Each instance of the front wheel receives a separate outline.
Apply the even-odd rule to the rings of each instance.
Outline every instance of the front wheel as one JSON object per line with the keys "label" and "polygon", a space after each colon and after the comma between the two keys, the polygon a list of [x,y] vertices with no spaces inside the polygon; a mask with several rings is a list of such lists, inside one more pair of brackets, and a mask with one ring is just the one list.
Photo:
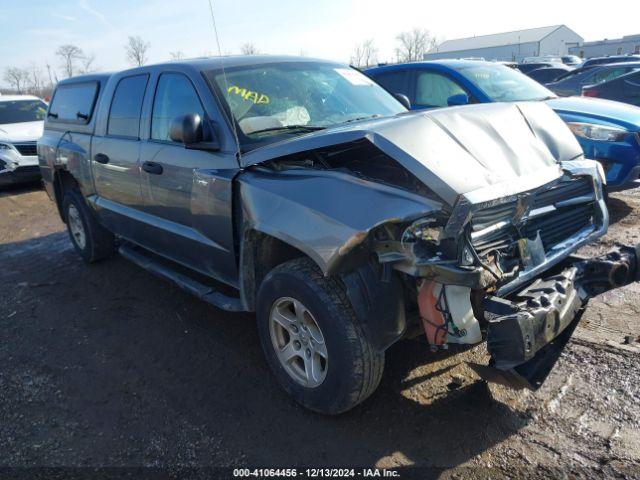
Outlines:
{"label": "front wheel", "polygon": [[260,288],[257,301],[257,316],[260,339],[269,365],[282,386],[297,402],[310,409],[323,414],[337,414],[350,409],[370,396],[379,384],[384,366],[384,353],[376,351],[365,336],[342,286],[336,279],[324,277],[315,264],[308,259],[296,259],[277,266],[267,275]]}

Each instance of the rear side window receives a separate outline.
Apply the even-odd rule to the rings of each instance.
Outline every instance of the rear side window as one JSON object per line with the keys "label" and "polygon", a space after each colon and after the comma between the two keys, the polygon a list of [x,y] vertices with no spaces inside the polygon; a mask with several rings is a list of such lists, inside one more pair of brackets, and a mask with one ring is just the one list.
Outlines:
{"label": "rear side window", "polygon": [[127,77],[120,80],[117,86],[113,97],[108,120],[107,135],[120,136],[134,138],[139,138],[139,127],[140,123],[141,109],[148,79],[148,75],[138,75]]}
{"label": "rear side window", "polygon": [[393,94],[402,94],[408,97],[410,96],[407,79],[407,71],[396,71],[394,72],[383,73],[374,77],[375,81],[389,92]]}
{"label": "rear side window", "polygon": [[157,140],[166,141],[170,141],[169,133],[171,122],[178,116],[189,114],[197,114],[204,119],[204,110],[201,104],[198,96],[191,82],[185,75],[176,73],[165,73],[160,76],[157,87],[153,107],[151,131],[151,138]]}
{"label": "rear side window", "polygon": [[98,82],[87,82],[74,84],[62,85],[57,88],[52,101],[49,111],[49,118],[54,121],[83,124],[88,123],[92,115],[98,90]]}

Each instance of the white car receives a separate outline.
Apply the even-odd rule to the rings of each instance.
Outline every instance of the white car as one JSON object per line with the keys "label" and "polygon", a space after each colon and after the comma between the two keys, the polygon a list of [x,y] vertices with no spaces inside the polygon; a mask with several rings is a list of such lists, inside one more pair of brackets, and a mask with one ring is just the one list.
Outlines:
{"label": "white car", "polygon": [[36,96],[20,95],[2,95],[0,99],[0,186],[23,182],[33,181],[41,179],[38,162],[36,140],[42,136],[43,124],[47,109],[47,104]]}

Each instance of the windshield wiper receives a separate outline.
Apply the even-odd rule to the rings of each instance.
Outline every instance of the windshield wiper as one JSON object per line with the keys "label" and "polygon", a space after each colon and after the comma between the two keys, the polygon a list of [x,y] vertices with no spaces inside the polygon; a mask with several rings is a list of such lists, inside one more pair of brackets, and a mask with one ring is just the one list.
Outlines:
{"label": "windshield wiper", "polygon": [[281,131],[308,131],[308,132],[320,130],[325,129],[326,127],[314,125],[287,125],[285,126],[273,127],[254,131],[250,133],[253,134],[266,132]]}
{"label": "windshield wiper", "polygon": [[380,114],[374,114],[372,115],[364,116],[351,119],[345,121],[342,123],[347,123],[364,120],[380,117],[383,116]]}

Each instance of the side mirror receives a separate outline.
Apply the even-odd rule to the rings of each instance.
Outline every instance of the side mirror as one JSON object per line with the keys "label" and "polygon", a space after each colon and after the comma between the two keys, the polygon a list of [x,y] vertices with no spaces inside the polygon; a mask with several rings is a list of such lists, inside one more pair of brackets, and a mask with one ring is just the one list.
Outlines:
{"label": "side mirror", "polygon": [[170,140],[184,144],[185,148],[194,150],[213,151],[220,151],[220,144],[215,130],[215,126],[210,122],[203,122],[201,118],[198,114],[187,114],[175,118],[170,125]]}
{"label": "side mirror", "polygon": [[469,104],[469,99],[468,95],[464,93],[460,93],[460,94],[453,95],[449,97],[448,96],[447,102],[448,106],[456,106],[465,105]]}
{"label": "side mirror", "polygon": [[411,103],[409,99],[406,95],[399,93],[394,93],[394,97],[404,106],[408,109],[410,110],[411,108]]}
{"label": "side mirror", "polygon": [[202,120],[198,114],[187,114],[174,118],[170,126],[170,140],[188,145],[202,142],[204,138],[203,133]]}

